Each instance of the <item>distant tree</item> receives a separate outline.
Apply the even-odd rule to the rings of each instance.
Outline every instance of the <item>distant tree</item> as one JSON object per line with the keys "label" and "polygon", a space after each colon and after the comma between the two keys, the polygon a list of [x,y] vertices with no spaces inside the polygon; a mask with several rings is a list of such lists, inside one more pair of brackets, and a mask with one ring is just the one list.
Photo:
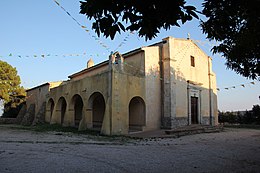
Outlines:
{"label": "distant tree", "polygon": [[228,123],[232,124],[237,123],[237,116],[232,112],[226,111],[228,112],[219,112],[218,117],[219,123]]}
{"label": "distant tree", "polygon": [[237,115],[234,114],[234,112],[227,112],[226,116],[228,117],[227,120],[228,118],[228,123],[233,124],[237,123]]}
{"label": "distant tree", "polygon": [[260,124],[260,106],[258,105],[253,105],[253,106],[252,110],[247,111],[247,109],[244,115],[239,112],[236,113],[227,111],[228,112],[218,112],[218,117],[219,123],[227,123],[232,124],[236,123],[243,124]]}
{"label": "distant tree", "polygon": [[219,111],[218,114],[218,122],[222,124],[226,122],[227,122],[225,115],[225,112]]}
{"label": "distant tree", "polygon": [[[260,4],[260,0],[204,0],[203,4],[204,8],[200,13],[206,16],[207,20],[201,23],[203,32],[206,34],[208,39],[220,41],[220,45],[212,47],[213,52],[222,54],[226,59],[226,63],[227,67],[235,71],[235,72],[248,78],[260,80],[260,12],[259,8]],[[196,13],[198,12],[194,6],[186,5],[186,0],[141,0],[86,0],[81,2],[80,13],[85,15],[89,19],[94,19],[92,27],[99,37],[101,32],[107,37],[114,39],[117,32],[126,31],[137,31],[140,37],[145,37],[146,40],[156,37],[161,28],[166,29],[166,30],[173,26],[180,26],[179,23],[184,23],[198,17]]]}
{"label": "distant tree", "polygon": [[219,120],[219,123],[225,123],[234,124],[239,123],[243,121],[242,119],[243,119],[242,115],[239,114],[241,113],[226,111],[228,112],[219,112],[218,116]]}
{"label": "distant tree", "polygon": [[243,116],[239,111],[237,114],[237,123],[242,124],[243,124]]}
{"label": "distant tree", "polygon": [[11,118],[16,118],[23,105],[25,104],[25,97],[21,98],[12,98],[14,99],[10,101],[4,105],[4,111],[2,117]]}
{"label": "distant tree", "polygon": [[253,105],[252,111],[252,115],[254,119],[254,122],[258,124],[260,124],[260,106],[258,105]]}
{"label": "distant tree", "polygon": [[249,124],[253,123],[253,117],[251,109],[250,111],[246,111],[246,112],[243,118],[243,124]]}
{"label": "distant tree", "polygon": [[4,115],[8,117],[8,111],[12,109],[11,108],[15,109],[18,106],[25,100],[25,92],[24,88],[20,86],[20,82],[21,83],[19,75],[17,74],[17,70],[7,63],[3,61],[0,60],[0,99],[4,101]]}

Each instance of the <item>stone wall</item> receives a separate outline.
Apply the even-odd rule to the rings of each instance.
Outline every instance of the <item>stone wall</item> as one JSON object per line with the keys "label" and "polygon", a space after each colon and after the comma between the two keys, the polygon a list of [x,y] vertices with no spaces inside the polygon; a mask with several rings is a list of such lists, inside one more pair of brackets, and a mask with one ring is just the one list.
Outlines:
{"label": "stone wall", "polygon": [[16,118],[16,123],[19,124],[21,123],[26,113],[27,109],[27,105],[25,104],[24,104],[18,114]]}
{"label": "stone wall", "polygon": [[188,125],[188,121],[187,117],[180,117],[174,118],[168,117],[164,117],[162,120],[162,128],[167,129],[173,129],[179,127]]}
{"label": "stone wall", "polygon": [[35,115],[32,125],[41,124],[43,124],[45,121],[46,105],[46,102],[45,102],[43,103],[42,104],[42,105],[37,114]]}
{"label": "stone wall", "polygon": [[34,119],[35,113],[35,104],[31,104],[28,109],[24,117],[23,118],[22,122],[20,123],[23,125],[27,125],[27,126],[31,125]]}

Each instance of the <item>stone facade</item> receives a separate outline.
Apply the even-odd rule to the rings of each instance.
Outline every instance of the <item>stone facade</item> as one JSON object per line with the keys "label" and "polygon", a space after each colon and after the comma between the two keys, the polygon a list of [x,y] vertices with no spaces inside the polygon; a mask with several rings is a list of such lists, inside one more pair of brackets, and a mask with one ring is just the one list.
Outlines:
{"label": "stone facade", "polygon": [[[64,82],[59,81],[57,82],[48,82],[30,89],[26,90],[26,107],[20,110],[18,117],[18,122],[16,123],[21,123],[25,125],[29,125],[36,124],[42,122],[44,122],[45,118],[46,102],[46,98],[49,93],[50,89],[58,86],[62,84]],[[25,108],[25,112],[24,114],[24,110]],[[22,110],[22,114],[21,112]]]}
{"label": "stone facade", "polygon": [[27,111],[27,105],[25,104],[24,103],[18,114],[16,118],[16,122],[17,124],[21,124],[22,121]]}
{"label": "stone facade", "polygon": [[103,134],[112,135],[126,134],[132,131],[140,130],[145,131],[163,128],[169,129],[192,124],[204,124],[217,125],[217,108],[216,77],[212,70],[212,60],[191,40],[168,37],[161,42],[134,50],[122,55],[117,52],[109,56],[109,60],[96,65],[90,60],[86,68],[79,72],[69,76],[70,80],[63,84],[51,89],[47,95],[45,121],[52,124],[57,123],[66,126],[73,126],[79,128],[79,130],[90,129],[99,129]]}
{"label": "stone facade", "polygon": [[24,116],[22,121],[21,122],[22,125],[29,126],[31,125],[34,119],[35,113],[35,104],[30,104],[30,105],[27,111]]}
{"label": "stone facade", "polygon": [[45,102],[43,103],[42,104],[42,105],[37,114],[35,114],[34,119],[32,123],[32,125],[42,124],[45,123],[45,117],[46,111],[45,113],[46,109],[46,102]]}

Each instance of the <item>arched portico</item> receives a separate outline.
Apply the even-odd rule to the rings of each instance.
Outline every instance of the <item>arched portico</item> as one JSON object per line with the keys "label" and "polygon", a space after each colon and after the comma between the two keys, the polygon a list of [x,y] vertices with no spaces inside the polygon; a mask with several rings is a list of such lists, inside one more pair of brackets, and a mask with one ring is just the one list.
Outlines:
{"label": "arched portico", "polygon": [[54,100],[51,98],[50,98],[47,103],[46,108],[46,115],[45,120],[46,122],[50,122],[52,117],[55,104],[54,105]]}
{"label": "arched portico", "polygon": [[83,116],[83,101],[80,95],[77,94],[73,96],[70,104],[72,106],[69,106],[73,109],[74,113],[74,123],[76,127],[79,127],[80,122]]}
{"label": "arched portico", "polygon": [[56,111],[61,113],[57,113],[60,114],[60,124],[63,124],[64,119],[67,107],[67,103],[64,97],[60,97],[58,101]]}
{"label": "arched portico", "polygon": [[146,116],[145,104],[144,100],[140,97],[137,96],[132,98],[129,104],[129,130],[132,131],[138,130],[142,130],[143,126],[145,126],[146,119],[145,115]]}
{"label": "arched portico", "polygon": [[105,100],[103,96],[100,92],[95,92],[89,97],[88,104],[88,110],[92,116],[92,124],[93,128],[100,130],[101,130],[102,125],[104,117],[105,109]]}

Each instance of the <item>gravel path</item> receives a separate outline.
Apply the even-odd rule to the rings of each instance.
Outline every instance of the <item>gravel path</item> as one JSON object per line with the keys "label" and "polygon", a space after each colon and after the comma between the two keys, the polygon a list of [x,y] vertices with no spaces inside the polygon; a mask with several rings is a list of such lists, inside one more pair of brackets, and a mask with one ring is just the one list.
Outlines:
{"label": "gravel path", "polygon": [[12,129],[4,126],[0,126],[0,173],[15,172],[65,172],[109,172],[113,173],[122,172],[145,172],[149,173],[154,172],[162,173],[181,172],[242,172],[260,172],[260,130],[244,129],[227,129],[223,132],[219,133],[200,134],[178,138],[135,140],[130,140],[126,142],[119,139],[108,140],[107,138],[99,137],[90,137],[86,135],[80,135],[68,133],[64,133],[50,132],[46,133]]}

